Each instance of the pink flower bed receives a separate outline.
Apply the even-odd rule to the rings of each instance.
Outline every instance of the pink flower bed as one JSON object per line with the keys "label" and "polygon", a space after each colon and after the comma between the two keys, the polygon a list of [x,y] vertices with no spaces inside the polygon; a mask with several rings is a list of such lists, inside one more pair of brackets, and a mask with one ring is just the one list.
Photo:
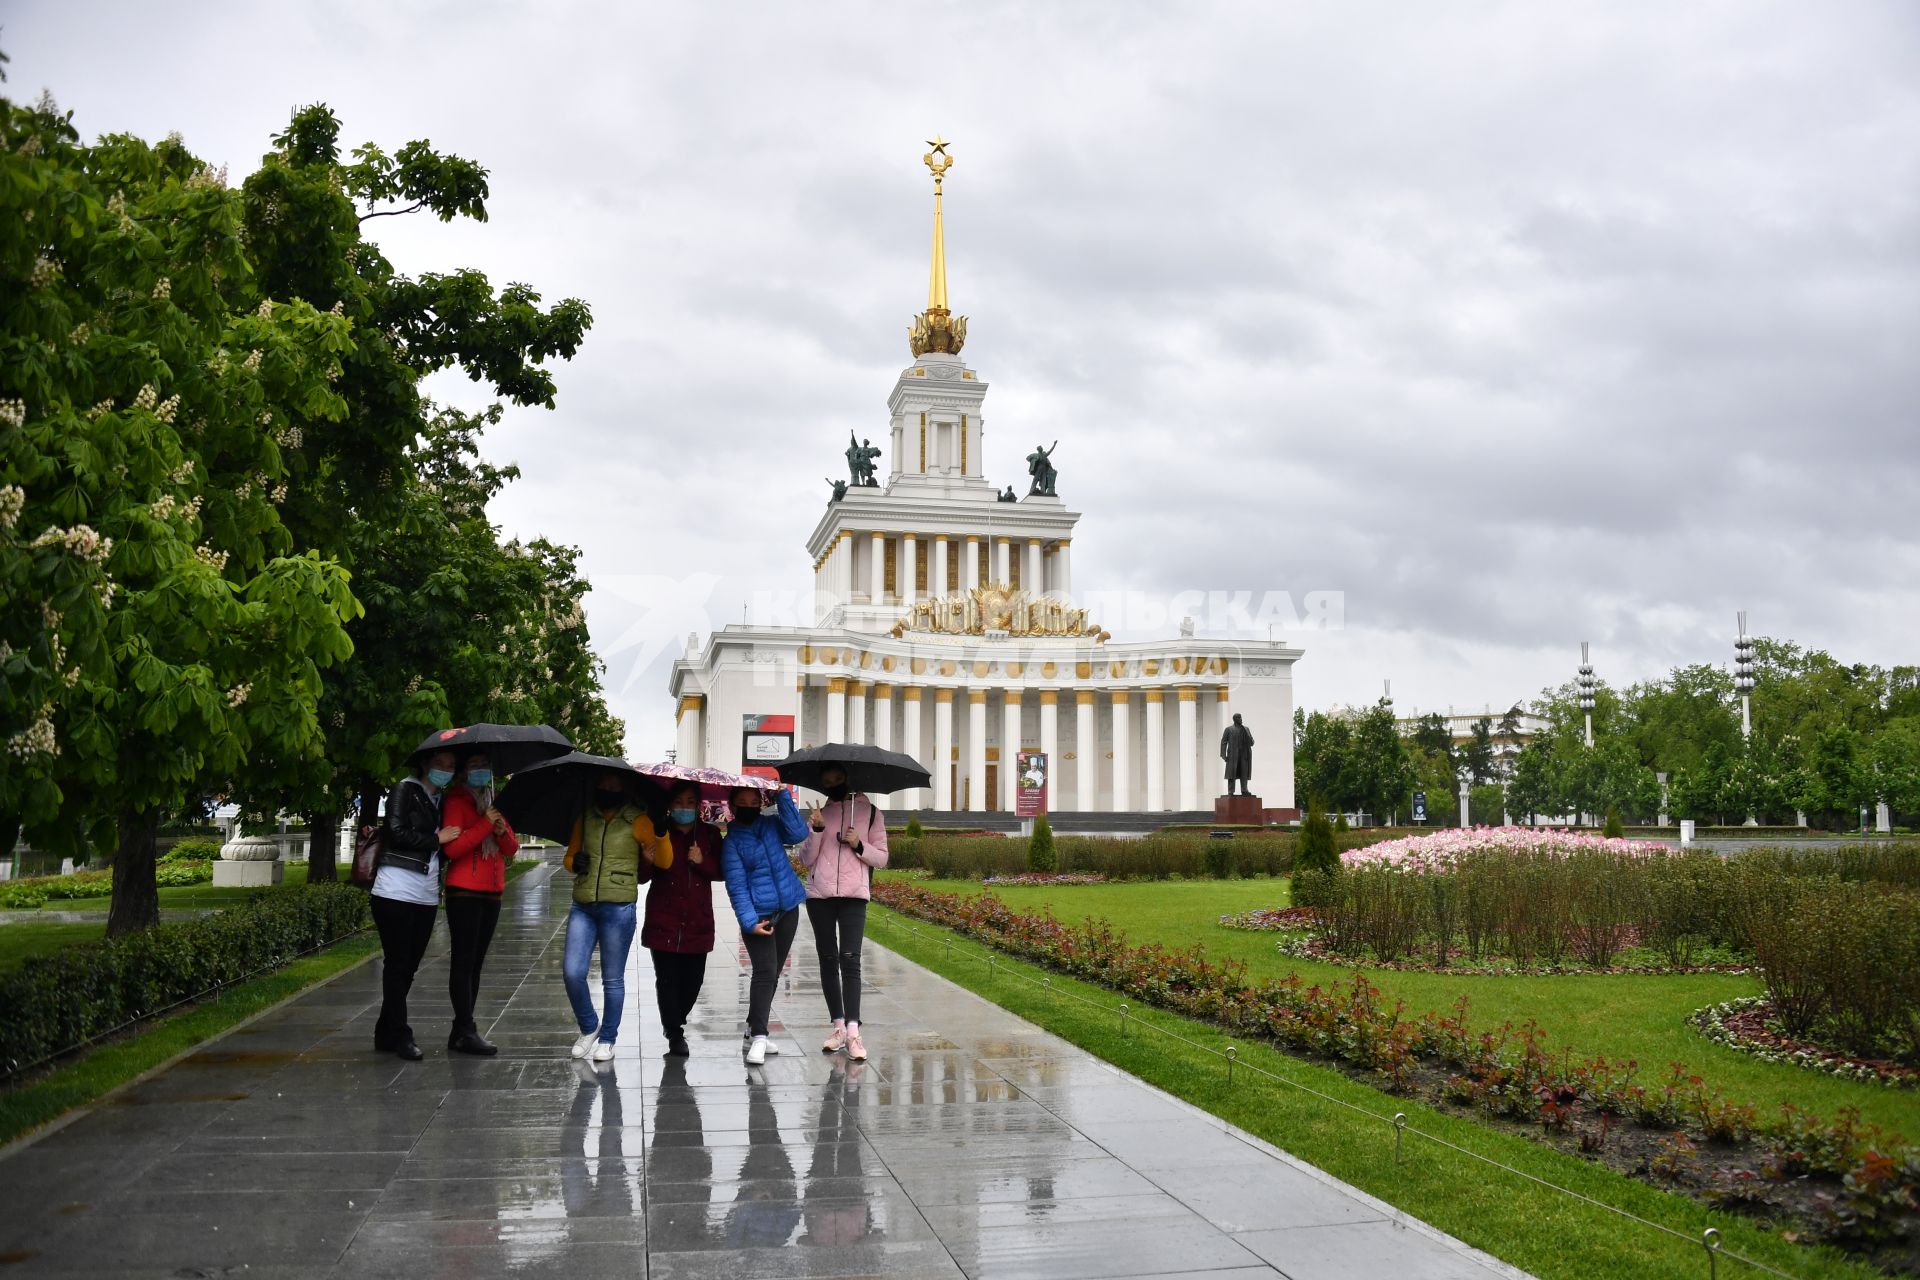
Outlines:
{"label": "pink flower bed", "polygon": [[1659,842],[1600,836],[1542,828],[1503,826],[1445,830],[1378,843],[1341,853],[1343,866],[1389,865],[1417,872],[1447,872],[1462,855],[1481,852],[1567,855],[1586,851],[1638,857],[1669,853],[1669,847]]}

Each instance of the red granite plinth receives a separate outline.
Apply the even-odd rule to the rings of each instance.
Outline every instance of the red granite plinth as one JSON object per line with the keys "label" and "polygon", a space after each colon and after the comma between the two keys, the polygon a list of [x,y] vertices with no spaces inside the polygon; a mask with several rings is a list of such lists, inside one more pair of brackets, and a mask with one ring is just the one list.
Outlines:
{"label": "red granite plinth", "polygon": [[1265,820],[1260,796],[1235,794],[1217,797],[1215,803],[1215,817],[1217,822],[1235,825],[1261,825]]}

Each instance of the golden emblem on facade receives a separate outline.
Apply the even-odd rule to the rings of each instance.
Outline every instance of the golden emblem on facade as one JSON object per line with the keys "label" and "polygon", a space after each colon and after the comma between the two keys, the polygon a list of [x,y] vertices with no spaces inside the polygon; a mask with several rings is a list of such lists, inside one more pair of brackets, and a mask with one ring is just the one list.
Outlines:
{"label": "golden emblem on facade", "polygon": [[1089,620],[1085,609],[1072,607],[1057,597],[1032,594],[999,581],[952,595],[932,597],[915,602],[892,630],[897,638],[909,632],[961,635],[983,635],[993,631],[1021,637],[1084,637],[1102,643],[1111,636]]}

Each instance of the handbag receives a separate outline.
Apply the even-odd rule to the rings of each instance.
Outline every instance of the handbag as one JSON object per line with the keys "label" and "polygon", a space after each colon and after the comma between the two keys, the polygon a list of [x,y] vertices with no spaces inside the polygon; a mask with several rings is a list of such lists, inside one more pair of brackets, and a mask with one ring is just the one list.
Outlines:
{"label": "handbag", "polygon": [[373,887],[380,862],[385,850],[385,832],[384,823],[360,828],[355,845],[349,883],[358,888],[369,890]]}

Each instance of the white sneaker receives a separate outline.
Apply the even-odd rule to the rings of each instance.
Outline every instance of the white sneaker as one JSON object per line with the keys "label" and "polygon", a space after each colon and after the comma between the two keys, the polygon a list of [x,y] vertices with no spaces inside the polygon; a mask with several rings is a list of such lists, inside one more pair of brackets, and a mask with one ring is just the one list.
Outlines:
{"label": "white sneaker", "polygon": [[768,1056],[779,1056],[781,1052],[778,1043],[769,1037],[765,1043],[765,1051]]}
{"label": "white sneaker", "polygon": [[599,1038],[597,1029],[579,1037],[571,1047],[570,1054],[571,1058],[579,1059],[586,1058]]}
{"label": "white sneaker", "polygon": [[748,1065],[758,1066],[763,1064],[769,1051],[769,1043],[766,1036],[755,1036],[752,1041],[745,1055],[745,1060]]}
{"label": "white sneaker", "polygon": [[594,1048],[591,1055],[591,1060],[596,1063],[603,1063],[612,1061],[615,1055],[614,1044],[606,1042],[599,1042]]}

